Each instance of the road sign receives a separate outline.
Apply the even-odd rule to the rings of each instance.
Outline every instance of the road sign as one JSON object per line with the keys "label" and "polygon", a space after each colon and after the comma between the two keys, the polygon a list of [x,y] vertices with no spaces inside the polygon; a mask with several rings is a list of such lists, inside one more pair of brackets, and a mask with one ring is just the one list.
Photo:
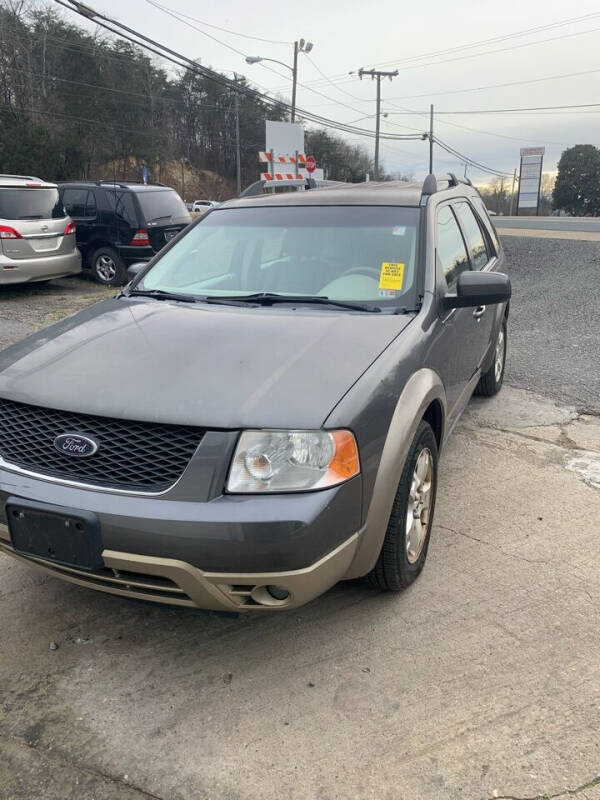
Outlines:
{"label": "road sign", "polygon": [[315,170],[317,165],[314,156],[308,156],[306,159],[305,169],[310,173],[313,173]]}
{"label": "road sign", "polygon": [[265,151],[272,152],[278,156],[293,156],[297,153],[304,153],[304,129],[302,125],[297,123],[291,123],[266,120],[266,144]]}
{"label": "road sign", "polygon": [[545,147],[537,147],[533,148],[521,148],[521,156],[519,190],[517,209],[517,215],[520,208],[529,208],[536,209],[536,213],[539,213],[539,199],[544,151],[545,153]]}

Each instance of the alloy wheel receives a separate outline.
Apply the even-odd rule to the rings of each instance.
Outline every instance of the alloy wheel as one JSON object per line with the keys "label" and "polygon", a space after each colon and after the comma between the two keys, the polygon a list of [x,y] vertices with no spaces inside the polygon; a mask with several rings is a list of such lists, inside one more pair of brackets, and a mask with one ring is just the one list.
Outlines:
{"label": "alloy wheel", "polygon": [[110,256],[103,254],[97,258],[95,266],[96,272],[103,281],[108,282],[115,279],[117,272],[117,267],[114,261]]}
{"label": "alloy wheel", "polygon": [[505,355],[505,337],[503,328],[501,327],[499,332],[495,350],[494,372],[496,383],[499,383],[503,372]]}
{"label": "alloy wheel", "polygon": [[409,563],[414,564],[418,559],[422,551],[426,538],[429,524],[433,495],[434,462],[431,452],[428,448],[423,448],[419,454],[413,473],[407,507],[405,540],[406,544],[406,552]]}

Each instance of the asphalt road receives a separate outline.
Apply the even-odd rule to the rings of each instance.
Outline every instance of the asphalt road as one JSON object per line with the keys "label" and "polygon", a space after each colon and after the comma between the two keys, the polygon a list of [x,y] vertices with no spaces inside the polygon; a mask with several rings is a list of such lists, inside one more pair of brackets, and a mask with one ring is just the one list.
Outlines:
{"label": "asphalt road", "polygon": [[506,382],[574,405],[583,410],[600,412],[600,243],[503,236],[513,291],[509,324],[509,351]]}
{"label": "asphalt road", "polygon": [[600,232],[600,218],[570,217],[562,217],[544,216],[538,217],[508,216],[498,216],[493,219],[497,228],[504,228],[539,229],[561,231],[571,231]]}

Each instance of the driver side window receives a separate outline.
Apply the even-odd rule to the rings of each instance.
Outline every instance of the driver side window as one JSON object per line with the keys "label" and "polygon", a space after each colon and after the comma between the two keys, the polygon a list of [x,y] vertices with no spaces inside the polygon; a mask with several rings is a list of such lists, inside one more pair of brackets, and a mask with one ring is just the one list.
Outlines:
{"label": "driver side window", "polygon": [[436,226],[437,255],[443,271],[449,291],[455,291],[459,274],[470,268],[466,248],[458,223],[450,206],[443,206],[438,212]]}

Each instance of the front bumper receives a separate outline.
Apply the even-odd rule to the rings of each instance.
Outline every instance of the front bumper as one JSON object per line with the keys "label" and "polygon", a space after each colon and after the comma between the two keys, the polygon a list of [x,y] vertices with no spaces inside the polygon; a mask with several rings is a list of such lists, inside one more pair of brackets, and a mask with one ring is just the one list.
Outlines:
{"label": "front bumper", "polygon": [[74,249],[71,253],[56,255],[42,255],[38,257],[15,259],[11,259],[0,252],[0,285],[4,285],[29,282],[44,281],[81,273],[81,255],[78,249]]}
{"label": "front bumper", "polygon": [[[117,595],[165,604],[223,611],[283,610],[297,607],[310,601],[338,582],[346,573],[355,554],[359,533],[354,534],[345,542],[310,567],[285,572],[247,573],[228,573],[206,572],[185,562],[174,559],[143,556],[108,550],[103,551],[104,569],[91,572],[74,569],[16,553],[10,544],[7,525],[0,524],[0,550],[38,569],[72,583]],[[266,587],[275,585],[289,593],[285,599],[278,599],[270,595]]]}
{"label": "front bumper", "polygon": [[[57,483],[0,467],[0,549],[61,578],[104,591],[172,604],[224,610],[295,607],[317,596],[343,577],[353,558],[361,517],[361,476],[332,489],[295,494],[269,496],[216,494],[211,500],[189,502],[185,475],[171,491],[159,496],[124,495]],[[4,508],[8,496],[96,513],[101,528],[104,568],[95,572],[72,569],[52,562],[14,553],[10,543]],[[278,601],[266,593],[266,585],[282,586],[290,593],[286,601]]]}

